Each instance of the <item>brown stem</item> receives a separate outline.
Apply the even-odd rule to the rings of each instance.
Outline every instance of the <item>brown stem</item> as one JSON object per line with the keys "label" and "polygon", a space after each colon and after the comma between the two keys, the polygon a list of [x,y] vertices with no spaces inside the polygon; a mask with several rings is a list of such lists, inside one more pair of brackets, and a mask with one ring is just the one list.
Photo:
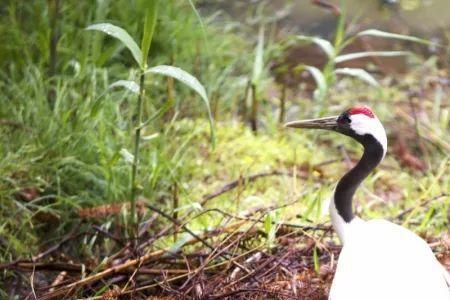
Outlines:
{"label": "brown stem", "polygon": [[179,229],[178,222],[178,212],[179,202],[178,185],[175,181],[172,187],[173,208],[173,212],[172,217],[175,222],[174,221],[175,227],[173,238],[174,236],[174,242],[178,241],[177,240],[177,233]]}
{"label": "brown stem", "polygon": [[258,129],[257,126],[257,116],[258,104],[257,93],[257,89],[256,85],[252,83],[251,85],[252,103],[252,108],[250,120],[251,127],[252,131],[256,134]]}
{"label": "brown stem", "polygon": [[219,100],[218,91],[214,91],[211,96],[211,102],[213,106],[212,110],[213,110],[213,118],[215,121],[219,121],[218,120],[219,104]]}
{"label": "brown stem", "polygon": [[242,98],[241,109],[241,117],[244,123],[247,119],[247,105],[249,97],[251,82],[252,81],[248,80],[246,86],[243,99]]}

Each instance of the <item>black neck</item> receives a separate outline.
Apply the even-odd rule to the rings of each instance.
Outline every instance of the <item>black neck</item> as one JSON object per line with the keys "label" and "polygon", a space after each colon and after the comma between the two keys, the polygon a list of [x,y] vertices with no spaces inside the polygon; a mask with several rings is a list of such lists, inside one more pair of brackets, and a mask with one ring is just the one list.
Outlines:
{"label": "black neck", "polygon": [[339,214],[346,223],[350,222],[354,217],[352,205],[352,199],[356,190],[361,183],[380,162],[382,159],[384,154],[384,150],[381,144],[371,135],[366,135],[362,136],[352,136],[364,146],[364,152],[362,157],[356,166],[344,175],[339,182],[336,188],[334,195],[335,206]]}

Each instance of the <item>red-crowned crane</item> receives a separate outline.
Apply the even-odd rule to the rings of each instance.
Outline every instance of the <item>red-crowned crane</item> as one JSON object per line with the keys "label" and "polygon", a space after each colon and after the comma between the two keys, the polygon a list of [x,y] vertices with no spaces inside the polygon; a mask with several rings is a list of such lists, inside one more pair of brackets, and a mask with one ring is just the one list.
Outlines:
{"label": "red-crowned crane", "polygon": [[450,277],[448,273],[435,257],[431,249],[426,242],[414,233],[405,228],[390,222],[380,219],[365,221],[355,216],[352,207],[353,195],[360,184],[381,161],[385,157],[387,146],[387,140],[384,127],[369,107],[352,107],[338,116],[309,120],[288,122],[285,127],[316,129],[324,129],[338,132],[354,139],[364,146],[364,152],[359,162],[339,180],[330,203],[330,210],[331,222],[340,240],[343,245],[330,291],[329,300],[449,300],[450,296]]}

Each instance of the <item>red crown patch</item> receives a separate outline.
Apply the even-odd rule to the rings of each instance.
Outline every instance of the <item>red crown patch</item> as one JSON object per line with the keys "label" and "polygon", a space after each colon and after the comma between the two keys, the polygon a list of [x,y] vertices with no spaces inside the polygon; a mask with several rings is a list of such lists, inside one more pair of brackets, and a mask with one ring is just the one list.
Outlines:
{"label": "red crown patch", "polygon": [[375,116],[371,109],[367,107],[362,106],[359,106],[348,109],[348,113],[350,115],[363,114],[371,118],[375,118]]}

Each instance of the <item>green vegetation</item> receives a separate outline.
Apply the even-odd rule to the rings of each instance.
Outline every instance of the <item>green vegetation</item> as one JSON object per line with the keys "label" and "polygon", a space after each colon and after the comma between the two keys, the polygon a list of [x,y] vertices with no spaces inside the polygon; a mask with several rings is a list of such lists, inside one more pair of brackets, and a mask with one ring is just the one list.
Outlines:
{"label": "green vegetation", "polygon": [[404,40],[428,45],[432,45],[432,43],[416,37],[405,35],[391,33],[374,29],[370,29],[359,32],[352,36],[348,36],[346,26],[346,22],[345,13],[339,13],[334,40],[333,44],[323,38],[306,36],[302,35],[297,36],[297,40],[314,43],[320,47],[327,57],[327,61],[322,71],[313,66],[305,65],[307,66],[299,65],[300,69],[305,69],[311,73],[316,83],[317,87],[314,93],[314,99],[322,105],[324,105],[324,101],[328,94],[329,89],[336,81],[336,75],[343,75],[352,76],[378,88],[379,84],[372,75],[362,68],[337,68],[337,64],[363,58],[372,57],[392,57],[406,55],[409,53],[405,51],[366,51],[350,53],[343,53],[346,47],[357,39],[369,36],[374,37],[391,39]]}
{"label": "green vegetation", "polygon": [[[269,69],[272,55],[294,38],[287,36],[274,38],[275,24],[268,21],[251,30],[247,24],[229,25],[215,13],[200,16],[192,1],[150,1],[136,0],[62,1],[58,0],[23,2],[9,0],[0,11],[0,38],[0,254],[0,264],[33,258],[69,235],[68,242],[44,259],[83,264],[90,272],[83,273],[84,277],[102,270],[109,258],[137,235],[139,244],[152,239],[166,226],[173,224],[167,235],[160,236],[149,246],[129,255],[129,259],[162,249],[188,254],[199,246],[183,244],[194,236],[229,225],[230,220],[223,214],[258,219],[255,225],[244,224],[240,229],[250,231],[254,226],[263,233],[244,242],[246,249],[264,249],[265,253],[277,253],[281,225],[314,226],[328,225],[327,201],[337,180],[348,167],[342,158],[357,159],[362,151],[356,143],[335,134],[280,129],[275,102],[280,89]],[[346,45],[360,35],[386,38],[394,44],[400,41],[427,44],[425,40],[368,29],[348,38],[341,20],[333,46],[325,39],[302,36],[301,40],[316,43],[328,54],[329,61],[323,70],[313,66],[307,67],[318,83],[314,97],[307,89],[292,89],[286,101],[286,117],[305,118],[316,116],[319,108],[334,114],[360,102],[373,107],[388,131],[390,147],[386,160],[366,181],[358,193],[357,213],[364,218],[390,218],[435,241],[448,229],[450,197],[450,108],[448,83],[444,82],[450,72],[433,56],[411,55],[407,74],[378,76],[363,70],[335,66],[351,54],[340,54]],[[15,269],[1,269],[0,298],[20,299],[30,293],[30,275]],[[315,230],[304,234],[314,241],[309,256],[317,273],[324,261],[324,234]],[[114,285],[108,280],[84,290],[80,288],[75,291],[79,296],[99,296]],[[38,288],[54,282],[57,272],[46,278],[36,277],[34,283]],[[353,75],[378,86],[377,90],[354,79]],[[228,190],[219,192],[236,179],[238,184]],[[348,78],[335,78],[334,73],[352,75]],[[79,280],[80,274],[76,273],[70,281]],[[442,252],[445,247],[439,244],[435,250]],[[335,236],[328,233],[329,240],[334,242]],[[155,213],[154,207],[168,216]],[[220,196],[207,198],[218,191]],[[142,36],[140,47],[135,41]],[[221,243],[219,237],[210,242]],[[211,250],[200,244],[206,253]],[[113,204],[121,204],[116,211]]]}

